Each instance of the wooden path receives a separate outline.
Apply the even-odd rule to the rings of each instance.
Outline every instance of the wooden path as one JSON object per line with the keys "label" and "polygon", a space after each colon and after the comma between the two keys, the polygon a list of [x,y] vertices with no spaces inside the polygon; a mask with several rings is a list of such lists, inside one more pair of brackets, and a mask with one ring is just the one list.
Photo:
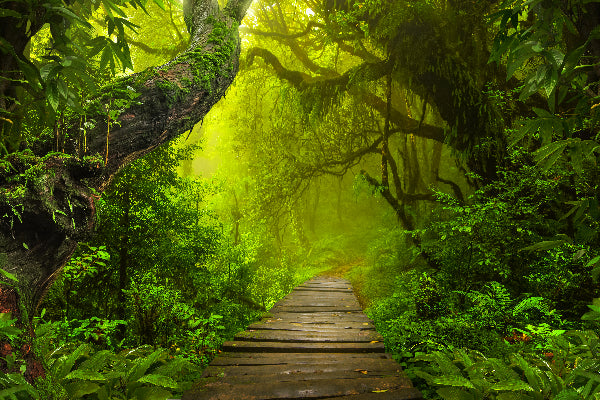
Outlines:
{"label": "wooden path", "polygon": [[319,277],[308,281],[294,289],[291,293],[275,305],[261,321],[249,326],[248,330],[237,334],[233,341],[224,343],[224,352],[214,359],[204,372],[203,378],[194,389],[185,393],[181,400],[209,400],[307,399],[386,400],[422,399],[420,392],[414,388],[398,364],[384,352],[383,338],[376,332],[372,322],[362,311],[348,281],[334,278]]}

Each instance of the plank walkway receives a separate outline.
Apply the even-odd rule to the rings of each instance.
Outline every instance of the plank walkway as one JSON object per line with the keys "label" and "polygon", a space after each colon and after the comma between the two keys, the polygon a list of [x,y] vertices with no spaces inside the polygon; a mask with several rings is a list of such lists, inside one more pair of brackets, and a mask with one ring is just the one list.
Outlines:
{"label": "plank walkway", "polygon": [[396,362],[385,353],[383,339],[375,329],[372,322],[363,312],[348,281],[334,278],[316,277],[299,286],[272,308],[260,322],[250,325],[247,331],[236,334],[234,341],[226,342],[223,347],[224,352],[213,360],[194,389],[183,394],[182,400],[247,400],[286,399],[405,400],[422,399],[420,392],[415,388]]}

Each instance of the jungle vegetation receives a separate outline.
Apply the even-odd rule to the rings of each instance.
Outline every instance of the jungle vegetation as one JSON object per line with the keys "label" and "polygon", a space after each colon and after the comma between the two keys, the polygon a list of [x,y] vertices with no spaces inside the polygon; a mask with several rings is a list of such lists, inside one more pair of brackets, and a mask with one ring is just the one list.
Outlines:
{"label": "jungle vegetation", "polygon": [[48,1],[13,0],[0,5],[0,273],[0,397],[10,399],[168,399],[188,390],[223,342],[253,321],[296,285],[320,272],[349,278],[391,352],[428,400],[600,399],[600,188],[600,1],[590,0],[272,0],[186,1],[106,0]]}

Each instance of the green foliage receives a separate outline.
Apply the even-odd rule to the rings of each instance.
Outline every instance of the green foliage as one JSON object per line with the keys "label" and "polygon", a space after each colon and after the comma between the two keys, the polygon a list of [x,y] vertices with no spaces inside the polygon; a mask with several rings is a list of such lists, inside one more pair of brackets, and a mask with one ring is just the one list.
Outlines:
{"label": "green foliage", "polygon": [[[547,109],[532,107],[535,116],[518,123],[511,140],[512,147],[526,138],[539,137],[542,146],[534,148],[536,163],[546,171],[565,155],[576,172],[581,174],[585,162],[595,162],[600,146],[597,141],[598,114],[593,111],[597,97],[592,95],[597,88],[598,82],[589,78],[590,70],[595,67],[587,54],[593,41],[600,37],[600,31],[596,25],[585,29],[579,20],[588,18],[590,11],[583,1],[574,1],[566,5],[553,1],[544,2],[540,1],[518,2],[507,0],[502,3],[499,11],[490,16],[492,21],[499,21],[499,29],[495,39],[490,61],[500,62],[506,58],[507,80],[517,73],[524,75],[523,85],[519,99],[523,101],[535,94],[543,92],[547,101]],[[560,112],[565,106],[574,111],[569,113]]]}
{"label": "green foliage", "polygon": [[465,350],[439,351],[415,357],[415,361],[425,361],[428,365],[412,371],[418,376],[426,380],[428,384],[438,388],[436,393],[445,400],[466,399],[540,399],[557,398],[595,399],[600,391],[600,382],[597,377],[598,353],[598,335],[592,331],[572,331],[566,334],[553,336],[550,341],[549,350],[542,356],[530,353],[521,354],[513,353],[506,359],[487,357],[478,352]]}
{"label": "green foliage", "polygon": [[122,339],[119,339],[120,331],[127,322],[120,320],[109,320],[93,316],[87,319],[77,320],[78,319],[68,320],[49,321],[37,324],[35,328],[36,342],[40,353],[45,354],[51,351],[51,349],[68,345],[71,343],[86,343],[91,344],[98,349],[107,349],[113,351],[121,348]]}
{"label": "green foliage", "polygon": [[150,347],[140,347],[115,353],[107,350],[93,351],[91,346],[87,344],[76,346],[72,344],[56,349],[47,355],[48,376],[35,382],[34,386],[28,384],[20,374],[1,374],[0,381],[11,384],[10,388],[0,392],[5,398],[18,399],[23,397],[8,397],[13,393],[25,392],[33,399],[55,400],[64,399],[90,399],[103,400],[107,399],[140,400],[152,399],[161,400],[178,395],[191,387],[192,381],[197,377],[198,367],[183,359],[171,356],[167,350],[159,348],[155,350]]}
{"label": "green foliage", "polygon": [[128,325],[133,329],[133,335],[137,338],[138,344],[158,344],[164,347],[170,346],[188,328],[187,323],[195,315],[195,310],[183,301],[178,291],[159,283],[158,279],[150,274],[146,274],[138,281],[133,279],[129,290],[125,290],[130,311],[131,319]]}

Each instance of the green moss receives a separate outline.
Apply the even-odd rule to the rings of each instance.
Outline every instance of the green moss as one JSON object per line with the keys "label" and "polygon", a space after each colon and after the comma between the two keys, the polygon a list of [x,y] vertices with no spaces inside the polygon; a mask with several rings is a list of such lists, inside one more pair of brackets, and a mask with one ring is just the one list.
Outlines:
{"label": "green moss", "polygon": [[174,82],[170,81],[162,79],[164,80],[157,81],[156,85],[163,93],[167,98],[169,107],[173,106],[177,102],[183,99],[186,95],[190,93],[190,89],[185,84],[181,86]]}
{"label": "green moss", "polygon": [[215,45],[209,52],[201,48],[197,48],[186,53],[182,58],[182,62],[188,62],[192,67],[193,79],[193,83],[211,92],[212,91],[211,82],[225,70],[233,74],[232,57],[237,44],[236,28],[228,28],[224,22],[216,21],[213,24],[213,29],[208,38],[208,44]]}

